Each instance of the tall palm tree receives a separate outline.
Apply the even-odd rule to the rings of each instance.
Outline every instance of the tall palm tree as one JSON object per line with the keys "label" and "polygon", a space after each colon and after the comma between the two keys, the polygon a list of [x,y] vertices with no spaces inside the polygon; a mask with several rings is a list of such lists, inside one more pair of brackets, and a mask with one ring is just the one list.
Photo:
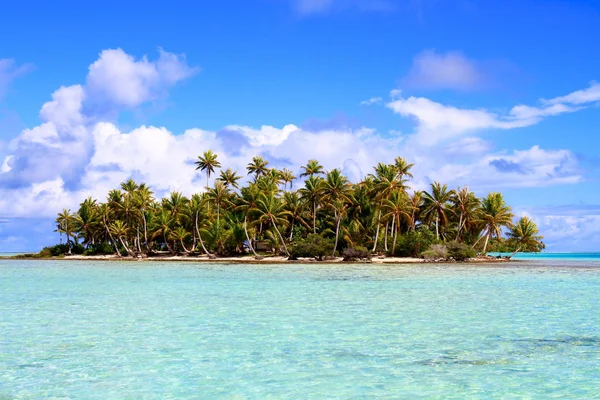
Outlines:
{"label": "tall palm tree", "polygon": [[434,220],[436,231],[436,236],[438,240],[440,237],[440,227],[447,227],[449,220],[449,216],[447,215],[453,211],[448,207],[454,195],[454,191],[448,189],[447,185],[443,185],[438,182],[433,182],[431,185],[431,193],[425,192],[423,194],[423,211],[422,213],[425,218],[430,221]]}
{"label": "tall palm tree", "polygon": [[[207,249],[204,243],[203,239],[201,235],[200,227],[204,228],[208,221],[208,216],[205,212],[205,207],[203,207],[204,198],[200,194],[195,194],[191,196],[190,201],[188,206],[188,210],[190,218],[193,222],[194,238],[197,238],[205,254],[209,257],[214,257]],[[196,243],[194,243],[194,250],[196,246]]]}
{"label": "tall palm tree", "polygon": [[268,170],[268,166],[269,162],[265,160],[260,156],[255,156],[252,160],[247,167],[248,175],[253,174],[255,175],[255,182],[259,176],[266,174]]}
{"label": "tall palm tree", "polygon": [[298,192],[285,192],[283,200],[283,206],[284,212],[283,214],[287,216],[289,220],[289,232],[290,230],[289,241],[293,240],[294,228],[295,224],[299,223],[305,227],[310,230],[310,225],[306,221],[304,217],[306,209],[304,202],[302,202]]}
{"label": "tall palm tree", "polygon": [[217,221],[220,221],[220,212],[222,207],[229,204],[228,199],[230,194],[229,190],[225,184],[220,181],[216,181],[214,187],[209,189],[207,193],[207,199],[211,200],[215,204],[217,211]]}
{"label": "tall palm tree", "polygon": [[211,150],[206,150],[202,156],[198,156],[198,160],[195,163],[197,166],[196,170],[201,170],[202,172],[206,172],[206,177],[207,181],[206,186],[207,188],[209,185],[209,179],[211,175],[215,172],[215,168],[220,168],[221,166],[220,162],[217,160],[218,156]]}
{"label": "tall palm tree", "polygon": [[415,164],[409,163],[408,163],[406,159],[401,157],[397,157],[394,161],[394,165],[397,171],[398,175],[400,179],[403,179],[403,177],[407,177],[412,178],[413,176],[411,172],[410,171],[414,165]]}
{"label": "tall palm tree", "polygon": [[292,190],[293,186],[293,182],[296,178],[296,177],[292,171],[286,168],[284,168],[280,173],[280,177],[281,179],[284,183],[284,190],[287,191],[287,185],[289,182],[290,186],[290,190]]}
{"label": "tall palm tree", "polygon": [[190,250],[187,249],[185,245],[185,241],[190,235],[190,231],[189,233],[186,229],[181,226],[179,226],[170,232],[170,236],[171,240],[175,241],[179,241],[181,245],[184,252],[186,253],[190,253]]}
{"label": "tall palm tree", "polygon": [[302,199],[308,203],[312,205],[313,233],[316,234],[316,222],[317,208],[321,201],[321,194],[323,182],[322,178],[311,175],[305,182],[305,186],[299,190]]}
{"label": "tall palm tree", "polygon": [[56,222],[58,227],[57,230],[58,230],[66,235],[68,247],[68,255],[72,254],[72,245],[71,236],[75,240],[74,218],[70,211],[71,210],[63,209],[63,211],[59,213],[57,218],[55,222]]}
{"label": "tall palm tree", "polygon": [[128,246],[126,242],[126,238],[130,229],[127,226],[122,220],[116,220],[111,223],[109,227],[111,234],[117,238],[120,242],[124,249],[125,249],[129,256],[133,256],[134,254]]}
{"label": "tall palm tree", "polygon": [[260,192],[255,184],[250,184],[250,185],[241,189],[241,198],[238,205],[236,206],[235,210],[243,213],[244,217],[244,229],[249,248],[256,257],[258,257],[248,233],[248,218],[249,216],[257,206],[258,201],[260,197]]}
{"label": "tall palm tree", "polygon": [[545,248],[545,246],[542,241],[543,237],[539,235],[539,231],[534,221],[525,216],[519,219],[519,221],[508,231],[509,242],[515,246],[515,250],[513,255],[520,251],[539,252]]}
{"label": "tall palm tree", "polygon": [[503,227],[512,227],[512,219],[514,216],[511,211],[511,209],[506,203],[502,194],[497,192],[493,193],[490,193],[482,200],[479,219],[484,223],[484,232],[482,237],[485,237],[485,241],[482,253],[485,254],[489,240],[493,237],[499,238]]}
{"label": "tall palm tree", "polygon": [[454,212],[459,218],[455,240],[460,242],[462,232],[477,222],[477,210],[480,205],[480,201],[471,190],[466,186],[456,190],[451,200],[453,204]]}
{"label": "tall palm tree", "polygon": [[238,182],[241,178],[235,171],[230,168],[226,169],[228,170],[221,170],[220,175],[218,179],[220,181],[227,187],[232,186],[230,187],[239,188],[239,184]]}
{"label": "tall palm tree", "polygon": [[347,207],[350,202],[352,187],[347,178],[343,175],[339,169],[334,169],[327,173],[325,180],[323,180],[321,187],[322,200],[333,209],[335,220],[335,243],[333,251],[333,255],[335,255],[339,234],[340,224]]}
{"label": "tall palm tree", "polygon": [[396,244],[402,221],[406,221],[411,228],[413,223],[412,216],[413,207],[408,197],[405,192],[395,192],[387,199],[383,200],[382,207],[384,211],[384,219],[392,218],[393,243],[392,246],[392,254],[395,254]]}
{"label": "tall palm tree", "polygon": [[301,178],[309,176],[309,177],[313,177],[315,175],[320,175],[324,174],[324,171],[323,166],[316,160],[313,159],[309,160],[305,166],[301,166],[301,168],[304,172],[303,171],[300,175]]}

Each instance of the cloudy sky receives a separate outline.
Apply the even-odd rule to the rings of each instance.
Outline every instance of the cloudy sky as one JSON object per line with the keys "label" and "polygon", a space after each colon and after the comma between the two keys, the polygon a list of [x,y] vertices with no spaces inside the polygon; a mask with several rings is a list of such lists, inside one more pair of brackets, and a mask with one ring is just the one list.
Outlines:
{"label": "cloudy sky", "polygon": [[61,7],[25,0],[2,6],[0,22],[0,251],[34,250],[57,241],[52,221],[61,208],[75,209],[85,196],[104,198],[107,191],[129,177],[149,183],[159,196],[173,189],[189,194],[202,189],[204,179],[194,170],[193,161],[207,148],[217,152],[223,166],[243,170],[253,155],[263,155],[274,166],[296,170],[310,158],[318,158],[327,169],[339,167],[355,182],[371,171],[376,162],[403,156],[416,163],[413,189],[426,189],[431,181],[441,181],[453,188],[467,184],[481,196],[490,191],[503,191],[517,214],[533,216],[552,251],[591,251],[600,249],[600,82],[600,53],[596,50],[600,31],[600,5],[591,1],[507,0],[232,0],[173,4],[155,1],[110,1]]}

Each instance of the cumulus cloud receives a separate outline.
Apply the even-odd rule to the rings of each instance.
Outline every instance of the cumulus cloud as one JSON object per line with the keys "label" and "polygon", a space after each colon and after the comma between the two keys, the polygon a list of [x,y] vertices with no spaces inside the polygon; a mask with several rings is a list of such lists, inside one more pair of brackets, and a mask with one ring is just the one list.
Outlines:
{"label": "cumulus cloud", "polygon": [[86,83],[86,90],[91,98],[97,101],[104,101],[126,107],[135,107],[145,102],[155,100],[164,95],[166,91],[178,82],[188,78],[198,72],[197,68],[189,67],[184,56],[171,53],[159,49],[159,59],[150,62],[146,56],[138,60],[119,48],[106,50],[101,52],[97,61],[90,65]]}
{"label": "cumulus cloud", "polygon": [[0,101],[4,97],[9,86],[13,80],[19,77],[32,71],[34,68],[33,64],[27,63],[28,64],[17,65],[14,59],[0,59]]}
{"label": "cumulus cloud", "polygon": [[360,105],[366,105],[366,106],[370,105],[377,104],[381,103],[383,99],[380,97],[374,97],[367,100],[361,102]]}

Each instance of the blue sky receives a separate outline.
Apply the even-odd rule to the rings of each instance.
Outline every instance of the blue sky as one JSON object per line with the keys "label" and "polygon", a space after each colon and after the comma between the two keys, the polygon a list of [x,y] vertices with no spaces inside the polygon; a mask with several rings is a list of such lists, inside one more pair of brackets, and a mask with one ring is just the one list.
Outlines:
{"label": "blue sky", "polygon": [[266,155],[273,165],[297,169],[310,158],[319,158],[327,168],[341,167],[353,181],[368,173],[373,164],[401,155],[417,163],[413,187],[420,190],[436,179],[455,187],[467,184],[480,195],[492,190],[503,191],[517,214],[534,216],[547,240],[549,251],[592,251],[600,248],[599,132],[600,120],[600,55],[596,50],[600,29],[600,3],[588,1],[354,0],[224,0],[217,2],[181,2],[178,6],[156,1],[76,3],[61,7],[27,0],[2,6],[0,27],[0,251],[34,250],[57,240],[51,231],[53,216],[64,207],[73,209],[88,195],[103,198],[107,190],[129,176],[149,182],[159,194],[173,189],[190,193],[201,189],[202,184],[189,162],[208,147],[218,152],[224,166],[242,170],[253,154]]}

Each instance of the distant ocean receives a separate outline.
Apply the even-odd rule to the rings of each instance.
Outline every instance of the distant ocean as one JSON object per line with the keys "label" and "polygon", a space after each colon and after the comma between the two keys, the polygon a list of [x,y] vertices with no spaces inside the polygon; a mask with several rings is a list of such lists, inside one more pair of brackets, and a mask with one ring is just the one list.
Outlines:
{"label": "distant ocean", "polygon": [[[543,252],[541,253],[518,253],[512,258],[515,260],[522,260],[533,261],[538,260],[542,261],[546,260],[551,261],[600,261],[600,252],[593,252],[571,253],[567,252],[561,253],[549,253]],[[512,253],[488,253],[488,255],[495,256],[508,256]]]}

